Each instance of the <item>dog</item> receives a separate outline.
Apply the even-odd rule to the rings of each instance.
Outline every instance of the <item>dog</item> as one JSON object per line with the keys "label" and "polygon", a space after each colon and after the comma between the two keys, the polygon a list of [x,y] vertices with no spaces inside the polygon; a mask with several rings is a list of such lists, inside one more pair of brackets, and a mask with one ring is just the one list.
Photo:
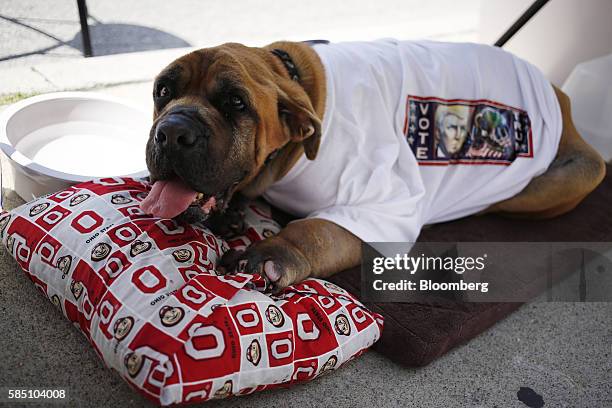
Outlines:
{"label": "dog", "polygon": [[[572,123],[570,101],[564,93],[546,81],[535,67],[500,49],[483,45],[384,40],[368,43],[311,44],[279,41],[260,48],[231,43],[192,52],[174,61],[158,75],[153,86],[154,120],[146,147],[146,159],[153,188],[141,206],[146,213],[188,221],[203,221],[223,237],[241,233],[243,208],[248,200],[262,195],[274,205],[301,218],[288,224],[278,234],[256,243],[243,252],[228,251],[217,268],[224,273],[239,271],[258,273],[268,279],[275,291],[310,277],[324,278],[360,263],[362,241],[415,241],[423,226],[475,214],[496,213],[512,217],[539,219],[555,217],[573,209],[603,180],[606,166],[600,155],[583,140]],[[442,147],[442,136],[454,141]]]}

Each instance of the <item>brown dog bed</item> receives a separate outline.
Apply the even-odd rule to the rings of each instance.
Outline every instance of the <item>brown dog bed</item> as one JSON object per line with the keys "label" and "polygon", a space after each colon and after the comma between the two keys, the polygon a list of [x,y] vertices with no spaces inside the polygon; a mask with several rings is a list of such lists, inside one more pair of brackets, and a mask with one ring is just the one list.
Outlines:
{"label": "brown dog bed", "polygon": [[[385,316],[385,326],[381,340],[374,345],[374,349],[400,364],[408,366],[422,366],[428,364],[454,347],[476,336],[521,306],[521,303],[470,303],[441,299],[425,303],[368,303],[368,308]],[[475,216],[448,223],[436,225],[422,231],[419,241],[440,242],[452,242],[456,241],[471,242],[607,242],[612,241],[612,166],[608,166],[607,175],[602,184],[573,211],[555,219],[539,221],[526,221],[503,218],[495,215]],[[359,267],[334,275],[330,280],[356,294],[360,293],[361,275]],[[541,283],[547,278],[543,275],[541,280],[535,280],[525,284],[521,290],[536,296],[545,286]],[[563,277],[558,274],[551,279],[558,280]]]}

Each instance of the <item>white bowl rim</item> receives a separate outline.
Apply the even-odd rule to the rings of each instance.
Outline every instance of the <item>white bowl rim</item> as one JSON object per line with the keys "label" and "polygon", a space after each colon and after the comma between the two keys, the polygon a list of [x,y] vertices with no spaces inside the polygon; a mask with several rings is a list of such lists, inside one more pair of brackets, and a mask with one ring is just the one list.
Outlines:
{"label": "white bowl rim", "polygon": [[[33,161],[14,148],[8,137],[7,130],[7,126],[10,118],[19,111],[33,104],[43,102],[58,100],[78,100],[101,101],[115,103],[140,112],[146,115],[144,110],[131,103],[119,98],[94,92],[78,91],[63,91],[47,93],[26,98],[10,105],[0,113],[0,149],[8,158],[22,167],[40,174],[74,183],[84,182],[97,178],[94,176],[85,176],[63,172],[39,164]],[[121,177],[142,178],[148,176],[148,170],[144,170],[139,172],[123,175]],[[108,175],[107,177],[118,177],[118,175]]]}

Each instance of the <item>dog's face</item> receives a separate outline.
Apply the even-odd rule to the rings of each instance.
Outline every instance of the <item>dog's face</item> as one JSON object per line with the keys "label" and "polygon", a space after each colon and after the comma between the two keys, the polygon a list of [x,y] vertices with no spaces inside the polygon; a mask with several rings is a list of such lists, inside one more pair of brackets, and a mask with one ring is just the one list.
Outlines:
{"label": "dog's face", "polygon": [[[248,47],[237,44],[225,44],[218,47],[200,50],[184,56],[170,64],[156,78],[153,91],[154,105],[154,119],[146,149],[146,159],[152,182],[179,183],[181,187],[159,188],[155,199],[163,205],[164,200],[173,200],[172,195],[193,194],[194,200],[179,213],[196,212],[201,220],[206,218],[211,211],[224,209],[233,193],[249,183],[262,170],[269,155],[290,142],[302,142],[307,156],[312,159],[316,154],[320,136],[320,122],[307,95],[300,85],[290,80],[282,71],[283,67],[268,50]],[[167,211],[163,214],[174,214]]]}

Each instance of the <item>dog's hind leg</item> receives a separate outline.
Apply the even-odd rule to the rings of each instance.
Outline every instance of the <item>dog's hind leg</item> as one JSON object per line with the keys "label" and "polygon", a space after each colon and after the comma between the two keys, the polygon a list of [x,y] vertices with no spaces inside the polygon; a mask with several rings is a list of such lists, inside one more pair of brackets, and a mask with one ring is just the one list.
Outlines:
{"label": "dog's hind leg", "polygon": [[602,157],[589,145],[584,141],[575,128],[571,116],[570,101],[567,95],[555,87],[555,91],[560,104],[563,121],[563,128],[557,155],[545,173],[535,178],[517,195],[511,198],[495,204],[488,208],[485,212],[494,212],[513,217],[526,218],[550,218],[560,215],[573,209],[592,191],[596,188],[605,176],[605,163]]}

